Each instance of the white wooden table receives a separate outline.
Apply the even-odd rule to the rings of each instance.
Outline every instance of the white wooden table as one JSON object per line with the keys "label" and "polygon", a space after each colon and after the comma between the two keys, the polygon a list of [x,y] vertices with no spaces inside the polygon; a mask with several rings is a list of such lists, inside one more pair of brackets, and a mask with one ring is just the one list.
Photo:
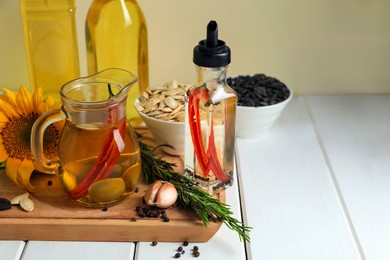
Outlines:
{"label": "white wooden table", "polygon": [[[281,259],[296,260],[317,259],[332,260],[363,259],[386,260],[390,258],[390,95],[326,95],[322,96],[300,96],[293,99],[269,134],[265,139],[256,141],[238,139],[236,152],[237,158],[237,180],[234,187],[227,190],[227,203],[231,206],[236,218],[242,218],[246,224],[253,227],[250,244],[242,244],[235,233],[224,226],[218,232],[208,243],[196,244],[200,249],[201,255],[198,259],[253,259],[266,260]],[[148,243],[83,242],[37,241],[0,241],[0,260],[21,259],[25,260],[60,259],[172,259],[180,243],[159,243],[154,248]],[[185,247],[186,253],[179,259],[194,259],[190,250],[195,243]]]}

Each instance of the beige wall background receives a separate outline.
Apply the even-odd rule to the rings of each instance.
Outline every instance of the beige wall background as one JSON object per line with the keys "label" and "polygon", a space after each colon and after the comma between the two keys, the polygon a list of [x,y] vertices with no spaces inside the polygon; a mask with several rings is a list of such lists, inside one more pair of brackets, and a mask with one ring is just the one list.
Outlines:
{"label": "beige wall background", "polygon": [[[311,93],[390,93],[390,0],[204,0],[191,1],[186,0],[139,0],[148,24],[150,76],[151,85],[160,84],[174,79],[191,84],[195,79],[195,72],[192,60],[192,51],[197,42],[205,37],[206,24],[212,19],[218,21],[220,38],[226,41],[232,50],[232,61],[228,71],[228,75],[243,75],[261,73],[276,77],[291,87],[296,94]],[[21,84],[29,85],[28,79],[22,27],[19,12],[19,0],[0,0],[0,86],[15,89]],[[81,72],[86,75],[84,23],[88,8],[92,0],[76,0],[77,8],[77,24]]]}

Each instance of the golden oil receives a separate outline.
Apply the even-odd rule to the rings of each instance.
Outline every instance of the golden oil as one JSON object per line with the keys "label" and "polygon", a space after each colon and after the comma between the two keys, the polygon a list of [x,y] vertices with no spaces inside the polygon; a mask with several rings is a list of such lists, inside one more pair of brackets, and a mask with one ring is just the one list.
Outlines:
{"label": "golden oil", "polygon": [[149,85],[148,66],[147,28],[145,19],[141,9],[136,0],[94,0],[89,9],[86,21],[86,38],[88,73],[93,74],[104,69],[111,68],[121,68],[129,71],[137,75],[138,81],[130,90],[127,102],[127,116],[132,125],[138,125],[143,122],[133,105],[135,100]]}
{"label": "golden oil", "polygon": [[78,48],[75,21],[75,15],[76,9],[74,0],[20,0],[20,9],[23,25],[30,83],[30,88],[33,90],[38,87],[42,88],[44,97],[49,95],[59,100],[59,92],[62,85],[67,82],[80,76]]}

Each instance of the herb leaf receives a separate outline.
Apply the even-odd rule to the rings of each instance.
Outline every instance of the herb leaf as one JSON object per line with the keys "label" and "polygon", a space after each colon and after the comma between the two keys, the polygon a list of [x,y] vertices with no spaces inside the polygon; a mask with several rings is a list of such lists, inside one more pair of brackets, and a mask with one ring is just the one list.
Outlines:
{"label": "herb leaf", "polygon": [[115,96],[112,91],[111,85],[112,84],[108,83],[108,87],[109,97],[110,98],[114,96]]}
{"label": "herb leaf", "polygon": [[248,234],[252,228],[243,224],[242,222],[232,217],[233,213],[228,205],[214,198],[208,193],[198,188],[192,180],[178,173],[174,169],[176,164],[165,161],[162,156],[158,156],[151,147],[141,141],[143,136],[137,133],[136,134],[140,145],[142,164],[142,173],[145,181],[149,184],[153,183],[156,180],[161,180],[168,181],[174,185],[178,192],[178,202],[179,206],[192,209],[198,216],[206,228],[208,225],[210,220],[217,222],[219,221],[224,223],[230,229],[237,232],[241,241],[250,242],[250,238]]}

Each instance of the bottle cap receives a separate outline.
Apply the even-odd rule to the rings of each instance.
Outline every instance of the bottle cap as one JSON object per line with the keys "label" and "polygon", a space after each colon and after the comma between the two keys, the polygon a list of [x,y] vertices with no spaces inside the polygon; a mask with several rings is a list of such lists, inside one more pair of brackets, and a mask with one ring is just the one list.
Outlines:
{"label": "bottle cap", "polygon": [[214,21],[210,21],[207,26],[207,39],[201,40],[198,44],[194,49],[193,56],[193,62],[199,66],[212,68],[213,67],[222,67],[226,66],[230,63],[231,59],[231,55],[230,48],[226,45],[224,41],[218,39],[218,24]]}

